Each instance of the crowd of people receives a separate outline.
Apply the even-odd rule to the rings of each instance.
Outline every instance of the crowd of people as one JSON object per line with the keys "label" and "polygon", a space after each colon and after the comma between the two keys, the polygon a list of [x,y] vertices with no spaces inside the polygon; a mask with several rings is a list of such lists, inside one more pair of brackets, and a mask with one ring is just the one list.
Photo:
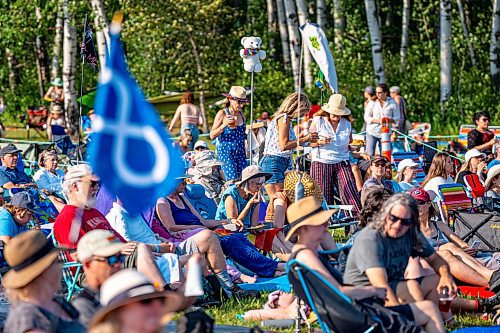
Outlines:
{"label": "crowd of people", "polygon": [[[249,166],[245,106],[248,102],[245,87],[233,86],[225,96],[223,107],[216,115],[209,135],[217,148],[198,138],[202,116],[191,92],[186,92],[170,126],[171,131],[180,117],[182,140],[178,143],[184,154],[186,170],[174,192],[158,198],[155,204],[139,213],[130,213],[117,195],[109,192],[88,164],[82,163],[61,170],[57,151],[48,150],[39,154],[38,169],[31,179],[19,165],[19,151],[12,143],[0,149],[0,184],[7,202],[0,209],[0,239],[3,243],[2,263],[8,270],[1,281],[11,304],[4,332],[158,332],[173,314],[193,306],[219,304],[229,298],[257,297],[259,293],[251,288],[240,288],[241,283],[251,284],[285,275],[287,262],[294,259],[304,263],[349,298],[357,301],[362,312],[377,316],[389,332],[445,332],[445,324],[454,322],[453,314],[462,312],[493,313],[500,305],[500,255],[480,253],[459,237],[437,210],[440,184],[458,183],[471,192],[470,178],[477,179],[484,188],[483,197],[498,199],[500,195],[500,142],[488,128],[490,116],[487,112],[477,112],[474,117],[476,128],[470,132],[465,161],[457,170],[457,156],[447,150],[436,153],[421,184],[415,179],[421,163],[406,158],[395,165],[381,153],[381,127],[386,124],[402,133],[412,133],[416,142],[411,149],[420,157],[424,133],[409,129],[408,108],[399,88],[381,84],[364,89],[366,141],[361,151],[352,146],[354,130],[352,114],[345,96],[334,93],[324,105],[315,108],[304,94],[292,93],[283,100],[272,117],[267,112],[257,119],[266,130],[260,162]],[[345,208],[358,224],[346,232],[350,246],[345,264],[335,267],[318,250],[336,250],[338,246],[328,229],[339,206]],[[256,310],[241,314],[244,319],[276,319],[293,318],[298,301],[293,295],[277,292],[270,295],[266,311]],[[80,264],[83,272],[75,278],[80,290],[69,302],[61,296],[61,260]],[[195,271],[191,257],[201,266],[204,296],[194,297],[185,292],[189,275]],[[203,199],[217,206],[211,217],[198,210],[187,194],[187,188],[202,187]],[[461,297],[457,286],[462,284],[488,288],[493,296],[476,299]],[[442,293],[452,299],[450,308],[438,307]],[[76,275],[76,268],[65,268],[63,272]],[[56,101],[55,89],[48,95]],[[303,159],[294,160],[297,150]],[[294,123],[299,116],[303,123]]]}

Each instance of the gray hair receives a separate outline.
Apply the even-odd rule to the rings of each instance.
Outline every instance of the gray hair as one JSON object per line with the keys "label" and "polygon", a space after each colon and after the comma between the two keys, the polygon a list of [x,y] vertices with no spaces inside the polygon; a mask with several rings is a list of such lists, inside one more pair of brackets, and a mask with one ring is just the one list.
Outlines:
{"label": "gray hair", "polygon": [[419,247],[419,242],[417,236],[420,231],[419,222],[419,215],[418,204],[414,198],[407,193],[396,193],[387,199],[380,209],[379,213],[375,215],[372,221],[368,226],[377,230],[382,233],[382,235],[386,236],[385,226],[385,222],[391,211],[395,206],[400,205],[405,207],[410,210],[411,215],[412,225],[409,231],[411,239],[412,247]]}
{"label": "gray hair", "polygon": [[400,88],[397,86],[393,86],[390,88],[390,92],[394,92],[400,94]]}
{"label": "gray hair", "polygon": [[79,178],[71,178],[73,179],[63,181],[61,185],[62,185],[62,189],[64,194],[66,197],[67,198],[69,197],[70,189],[73,184],[79,182],[79,181],[81,177]]}
{"label": "gray hair", "polygon": [[253,178],[249,179],[242,184],[241,183],[242,187],[242,188],[245,192],[249,192],[249,189],[248,184],[249,180],[254,179],[259,180],[259,182],[263,182],[265,181],[265,177],[260,177],[258,178]]}

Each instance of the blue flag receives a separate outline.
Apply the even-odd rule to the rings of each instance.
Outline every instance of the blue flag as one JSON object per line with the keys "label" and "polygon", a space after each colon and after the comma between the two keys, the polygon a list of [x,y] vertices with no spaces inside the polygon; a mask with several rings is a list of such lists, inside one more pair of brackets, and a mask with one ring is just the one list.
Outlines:
{"label": "blue flag", "polygon": [[139,212],[151,207],[159,197],[173,192],[177,188],[179,181],[175,179],[184,174],[184,167],[179,150],[175,147],[156,110],[145,98],[136,82],[128,71],[122,46],[119,37],[120,26],[113,22],[110,31],[110,53],[106,65],[101,74],[94,107],[96,118],[93,122],[92,127],[94,132],[91,145],[89,159],[94,171],[102,180],[109,191],[120,199],[127,210],[131,212]]}

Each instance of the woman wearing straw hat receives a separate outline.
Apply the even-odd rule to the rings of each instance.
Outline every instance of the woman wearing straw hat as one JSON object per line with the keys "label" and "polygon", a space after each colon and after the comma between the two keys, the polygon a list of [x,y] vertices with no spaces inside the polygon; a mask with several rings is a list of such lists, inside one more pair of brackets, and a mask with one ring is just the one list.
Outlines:
{"label": "woman wearing straw hat", "polygon": [[[288,172],[284,180],[284,190],[276,192],[270,199],[266,213],[265,221],[273,223],[274,227],[278,229],[272,243],[272,251],[280,260],[288,261],[294,242],[286,241],[285,238],[291,226],[286,218],[287,207],[291,204],[296,201],[295,194],[296,185],[300,182],[304,188],[304,197],[312,196],[321,202],[323,200],[323,196],[317,182],[306,173],[293,170],[295,171]],[[320,243],[322,250],[332,250],[337,248],[336,244],[329,232],[325,232]]]}
{"label": "woman wearing straw hat", "polygon": [[340,94],[333,94],[330,98],[327,104],[323,105],[321,111],[317,112],[314,117],[309,132],[317,132],[320,138],[316,144],[310,144],[318,148],[312,150],[311,177],[315,179],[319,184],[328,204],[334,204],[334,187],[337,188],[342,204],[354,205],[354,211],[359,212],[361,208],[360,200],[350,162],[349,145],[352,140],[352,127],[349,118],[351,112],[346,106],[346,100],[344,96]]}
{"label": "woman wearing straw hat", "polygon": [[194,160],[194,166],[190,169],[189,173],[193,175],[192,180],[197,184],[202,185],[205,189],[217,202],[226,180],[222,171],[221,167],[223,163],[216,159],[213,152],[209,150],[204,150],[196,153]]}
{"label": "woman wearing straw hat", "polygon": [[321,203],[312,197],[306,197],[292,204],[287,211],[287,217],[292,224],[297,221],[287,235],[287,239],[296,234],[297,242],[293,248],[291,258],[305,264],[311,269],[317,272],[331,284],[337,288],[349,298],[357,300],[357,304],[361,306],[361,311],[368,314],[378,316],[387,332],[416,332],[420,331],[415,325],[422,326],[426,332],[446,332],[442,322],[442,318],[436,306],[430,301],[421,301],[413,303],[385,308],[379,304],[384,302],[386,295],[386,289],[369,286],[342,286],[342,277],[339,272],[328,263],[328,259],[317,256],[317,250],[321,239],[320,235],[327,230],[327,223],[334,211],[321,210]]}
{"label": "woman wearing straw hat", "polygon": [[53,108],[56,104],[57,105],[61,106],[64,102],[64,96],[63,83],[61,79],[62,78],[57,78],[52,81],[51,82],[51,86],[47,92],[44,97],[44,100],[51,102],[50,108],[51,112]]}
{"label": "woman wearing straw hat", "polygon": [[[291,169],[292,165],[292,157],[293,151],[297,146],[297,140],[296,135],[291,125],[291,121],[297,118],[298,114],[305,115],[309,112],[310,107],[310,103],[308,99],[304,94],[292,93],[283,101],[270,124],[266,133],[265,142],[264,155],[260,163],[260,165],[264,171],[272,174],[272,177],[266,182],[265,189],[269,196],[272,197],[276,191],[282,190],[286,170]],[[299,144],[317,141],[317,133],[310,133],[299,138]]]}
{"label": "woman wearing straw hat", "polygon": [[4,252],[7,263],[13,268],[4,275],[2,283],[6,290],[7,295],[12,305],[5,323],[4,332],[9,333],[29,332],[64,333],[72,333],[85,332],[85,328],[78,322],[78,313],[73,306],[66,302],[63,298],[55,295],[61,286],[61,269],[57,260],[59,249],[53,247],[52,243],[39,231],[32,230],[21,234],[13,239],[7,244]]}
{"label": "woman wearing straw hat", "polygon": [[182,308],[184,302],[183,297],[175,293],[167,291],[159,292],[155,289],[154,285],[142,274],[133,269],[128,269],[117,272],[110,277],[102,284],[100,291],[100,301],[103,308],[98,311],[94,316],[89,326],[89,332],[100,333],[104,332],[109,333],[158,333],[163,331],[164,319],[168,320],[177,311]]}
{"label": "woman wearing straw hat", "polygon": [[243,169],[247,166],[246,157],[245,141],[246,137],[246,130],[245,119],[243,109],[248,102],[245,88],[238,86],[232,86],[228,94],[223,94],[226,98],[223,109],[219,111],[215,117],[212,129],[210,133],[210,138],[213,139],[217,138],[217,157],[224,163],[222,169],[227,180],[237,180],[240,176]]}

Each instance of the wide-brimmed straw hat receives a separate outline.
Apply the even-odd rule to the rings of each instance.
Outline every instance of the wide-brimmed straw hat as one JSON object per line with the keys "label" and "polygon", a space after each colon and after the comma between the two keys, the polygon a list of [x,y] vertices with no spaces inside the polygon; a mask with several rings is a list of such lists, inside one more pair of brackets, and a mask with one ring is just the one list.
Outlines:
{"label": "wide-brimmed straw hat", "polygon": [[320,203],[323,199],[323,195],[321,190],[319,186],[315,180],[308,174],[304,172],[294,170],[287,173],[285,177],[284,184],[284,189],[287,196],[290,200],[290,202],[295,202],[295,188],[299,180],[303,184],[304,188],[304,197],[311,196],[316,198]]}
{"label": "wide-brimmed straw hat", "polygon": [[195,156],[194,160],[195,164],[193,168],[198,173],[202,175],[208,175],[212,173],[212,167],[216,166],[220,166],[224,164],[222,161],[217,160],[213,152],[209,150],[203,150],[205,151],[198,152]]}
{"label": "wide-brimmed straw hat", "polygon": [[485,185],[486,189],[489,189],[492,179],[500,174],[500,165],[496,165],[489,169],[489,170],[487,174],[487,178],[485,182]]}
{"label": "wide-brimmed straw hat", "polygon": [[29,284],[39,276],[52,265],[57,258],[59,249],[54,247],[51,241],[47,239],[43,232],[32,230],[23,233],[15,237],[5,246],[4,254],[7,262],[11,268],[3,277],[3,286],[10,289],[15,289],[23,287]]}
{"label": "wide-brimmed straw hat", "polygon": [[52,85],[56,86],[61,87],[63,86],[63,82],[61,78],[55,78],[52,82],[51,80],[51,85]]}
{"label": "wide-brimmed straw hat", "polygon": [[57,104],[55,104],[51,106],[50,112],[59,114],[64,112],[61,107],[61,105]]}
{"label": "wide-brimmed straw hat", "polygon": [[265,177],[266,181],[271,178],[272,174],[264,172],[260,166],[256,165],[251,165],[243,169],[242,173],[241,180],[235,183],[236,185],[240,185],[252,179],[256,178]]}
{"label": "wide-brimmed straw hat", "polygon": [[103,307],[95,314],[88,328],[90,328],[106,320],[107,316],[119,308],[128,304],[149,299],[160,298],[164,298],[164,309],[165,313],[171,313],[179,310],[183,302],[183,298],[178,294],[168,291],[158,292],[146,276],[134,269],[125,269],[114,274],[103,283],[100,289],[100,302]]}
{"label": "wide-brimmed straw hat", "polygon": [[246,91],[247,90],[243,87],[239,86],[232,86],[230,89],[229,93],[223,93],[223,95],[230,99],[239,100],[239,101],[248,102]]}
{"label": "wide-brimmed straw hat", "polygon": [[351,113],[350,108],[349,110],[346,106],[346,99],[343,95],[339,94],[333,94],[329,99],[328,103],[323,105],[321,109],[328,113],[340,116],[350,115]]}
{"label": "wide-brimmed straw hat", "polygon": [[327,223],[335,211],[333,210],[324,210],[320,201],[313,197],[309,196],[295,202],[289,206],[286,213],[288,222],[292,227],[286,236],[285,240],[288,241],[299,228],[309,225],[314,226],[323,225],[321,224]]}

